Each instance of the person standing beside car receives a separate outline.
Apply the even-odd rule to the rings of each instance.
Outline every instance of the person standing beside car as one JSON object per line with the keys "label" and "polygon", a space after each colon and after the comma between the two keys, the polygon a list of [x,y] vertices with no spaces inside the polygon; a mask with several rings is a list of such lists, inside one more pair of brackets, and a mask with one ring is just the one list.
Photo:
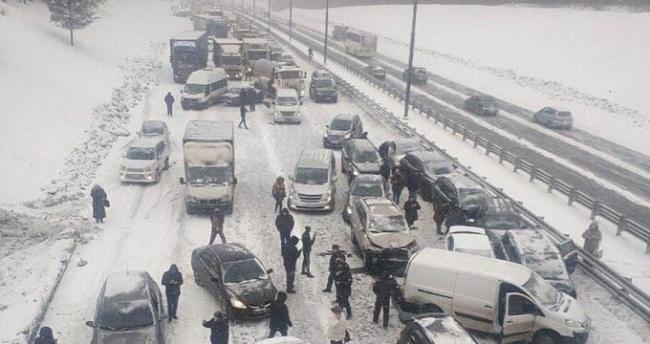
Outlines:
{"label": "person standing beside car", "polygon": [[223,211],[218,207],[213,210],[210,216],[211,226],[211,234],[210,238],[209,245],[213,244],[216,237],[218,235],[224,245],[227,241],[224,232],[224,225],[225,219]]}
{"label": "person standing beside car", "polygon": [[283,208],[278,216],[276,217],[275,224],[280,236],[281,242],[281,249],[288,243],[295,223],[293,216],[289,212],[288,208]]}
{"label": "person standing beside car", "polygon": [[106,192],[99,184],[95,184],[91,190],[90,197],[91,195],[92,201],[93,213],[93,217],[96,221],[96,223],[103,223],[103,220],[106,216],[106,212],[105,208],[110,206],[110,202],[108,201]]}
{"label": "person standing beside car", "polygon": [[163,274],[161,283],[165,288],[167,298],[168,310],[168,321],[170,322],[174,319],[178,319],[177,315],[177,311],[179,299],[181,292],[181,286],[183,283],[183,278],[176,265],[177,264],[171,264],[169,270]]}
{"label": "person standing beside car", "polygon": [[166,96],[164,97],[164,101],[166,104],[167,110],[167,114],[168,116],[172,116],[173,114],[173,104],[175,100],[171,92],[168,92]]}
{"label": "person standing beside car", "polygon": [[333,244],[331,250],[327,252],[319,254],[322,256],[330,255],[329,263],[328,268],[328,278],[326,288],[321,291],[327,293],[331,292],[331,289],[334,282],[334,278],[336,274],[336,268],[337,258],[345,258],[344,252],[340,250],[340,246],[336,244]]}
{"label": "person standing beside car", "polygon": [[383,327],[387,328],[389,319],[390,299],[397,289],[398,285],[393,275],[387,271],[383,271],[381,274],[380,279],[375,282],[373,286],[373,291],[376,296],[373,315],[373,322],[378,324],[379,316],[383,309]]}
{"label": "person standing beside car", "polygon": [[287,296],[286,292],[279,291],[277,294],[276,299],[271,306],[270,315],[270,333],[268,338],[273,338],[278,331],[283,336],[287,336],[288,332],[288,328],[293,326],[291,321],[288,308],[286,304]]}
{"label": "person standing beside car", "polygon": [[283,201],[286,196],[286,190],[283,177],[279,175],[273,185],[272,190],[272,197],[274,198],[275,202],[274,212],[280,212],[283,207]]}
{"label": "person standing beside car", "polygon": [[405,203],[403,207],[405,214],[405,218],[410,229],[413,227],[414,222],[418,220],[418,210],[421,208],[415,197],[409,197],[409,198]]}
{"label": "person standing beside car", "polygon": [[207,328],[209,328],[211,332],[210,337],[211,344],[228,344],[229,340],[229,325],[227,317],[225,317],[223,313],[219,311],[214,313],[213,318],[208,321],[203,321],[202,325]]}
{"label": "person standing beside car", "polygon": [[395,204],[399,204],[401,195],[403,189],[405,184],[404,177],[399,168],[394,168],[392,174],[390,178],[392,193],[393,200]]}
{"label": "person standing beside car", "polygon": [[409,198],[413,197],[417,197],[417,192],[419,188],[419,173],[421,173],[417,171],[413,173],[407,173],[406,180],[406,186],[409,192]]}
{"label": "person standing beside car", "polygon": [[350,319],[352,317],[351,306],[349,302],[349,298],[351,297],[352,287],[353,280],[351,272],[350,267],[346,261],[342,258],[338,258],[337,261],[335,281],[336,289],[336,298],[337,302],[341,307],[346,309],[347,315],[347,319]]}
{"label": "person standing beside car", "polygon": [[283,246],[282,252],[283,260],[283,264],[285,268],[286,278],[286,293],[295,293],[294,285],[295,277],[295,272],[297,260],[301,254],[301,250],[298,250],[296,246],[300,240],[295,236],[291,236],[288,243]]}

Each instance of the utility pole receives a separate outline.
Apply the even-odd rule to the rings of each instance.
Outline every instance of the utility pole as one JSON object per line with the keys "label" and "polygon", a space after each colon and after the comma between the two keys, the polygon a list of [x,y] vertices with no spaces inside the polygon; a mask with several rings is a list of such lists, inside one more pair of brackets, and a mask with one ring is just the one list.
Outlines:
{"label": "utility pole", "polygon": [[289,34],[290,42],[292,39],[292,31],[293,27],[292,16],[293,4],[293,0],[290,0],[290,4],[289,19]]}
{"label": "utility pole", "polygon": [[256,0],[253,0],[253,16],[255,21],[257,21],[256,18]]}
{"label": "utility pole", "polygon": [[404,119],[408,118],[409,105],[411,92],[412,76],[413,58],[414,52],[415,36],[416,26],[417,10],[418,0],[414,0],[413,5],[413,9],[412,22],[410,43],[409,52],[409,56],[407,74],[407,82],[406,89],[405,100]]}
{"label": "utility pole", "polygon": [[328,34],[329,14],[329,0],[326,0],[325,24],[325,28],[324,47],[324,60],[323,64],[326,65],[327,63],[328,41]]}
{"label": "utility pole", "polygon": [[268,0],[268,14],[267,12],[268,18],[268,32],[270,35],[271,31],[271,0]]}

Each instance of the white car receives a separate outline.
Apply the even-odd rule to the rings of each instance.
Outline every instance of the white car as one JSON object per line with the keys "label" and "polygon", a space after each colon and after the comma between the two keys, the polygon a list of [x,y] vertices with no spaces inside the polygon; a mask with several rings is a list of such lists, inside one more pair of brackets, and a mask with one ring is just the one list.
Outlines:
{"label": "white car", "polygon": [[274,123],[286,123],[301,124],[301,106],[302,102],[296,90],[288,88],[277,89],[276,96],[273,100],[272,107],[273,119]]}
{"label": "white car", "polygon": [[122,182],[147,183],[157,183],[160,179],[162,171],[169,168],[170,148],[169,144],[161,137],[139,137],[130,142],[127,146],[120,169],[120,177]]}
{"label": "white car", "polygon": [[161,137],[169,146],[170,140],[170,133],[168,127],[164,121],[156,120],[145,120],[142,124],[138,135],[142,137]]}
{"label": "white car", "polygon": [[457,252],[482,256],[491,258],[495,258],[494,252],[490,241],[484,229],[476,227],[464,226],[452,226],[446,236],[446,244],[447,250]]}

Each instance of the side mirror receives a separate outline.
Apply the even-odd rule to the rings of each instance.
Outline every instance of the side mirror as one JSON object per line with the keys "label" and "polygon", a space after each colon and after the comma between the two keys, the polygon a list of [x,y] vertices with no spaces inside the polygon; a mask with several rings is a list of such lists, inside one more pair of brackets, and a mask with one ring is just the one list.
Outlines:
{"label": "side mirror", "polygon": [[95,328],[96,326],[94,322],[95,321],[86,321],[86,326],[90,327]]}
{"label": "side mirror", "polygon": [[233,177],[233,184],[237,184],[238,182],[237,178],[235,177]]}
{"label": "side mirror", "polygon": [[179,183],[182,185],[186,184],[185,183],[185,182],[184,178],[180,177],[179,179]]}
{"label": "side mirror", "polygon": [[273,273],[273,269],[271,268],[270,268],[266,270],[266,273],[269,274]]}

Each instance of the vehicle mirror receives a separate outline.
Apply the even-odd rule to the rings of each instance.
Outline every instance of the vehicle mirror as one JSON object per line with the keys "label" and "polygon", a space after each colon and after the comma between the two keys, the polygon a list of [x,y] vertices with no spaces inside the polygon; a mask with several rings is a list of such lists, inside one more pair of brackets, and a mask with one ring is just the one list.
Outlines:
{"label": "vehicle mirror", "polygon": [[182,185],[186,184],[185,183],[185,182],[184,178],[180,177],[179,179],[179,183]]}
{"label": "vehicle mirror", "polygon": [[86,326],[94,328],[95,327],[97,326],[95,324],[94,321],[86,321]]}
{"label": "vehicle mirror", "polygon": [[271,268],[270,268],[266,270],[266,273],[269,274],[273,273],[273,269]]}
{"label": "vehicle mirror", "polygon": [[235,177],[233,177],[233,184],[237,184],[238,182],[237,178]]}

